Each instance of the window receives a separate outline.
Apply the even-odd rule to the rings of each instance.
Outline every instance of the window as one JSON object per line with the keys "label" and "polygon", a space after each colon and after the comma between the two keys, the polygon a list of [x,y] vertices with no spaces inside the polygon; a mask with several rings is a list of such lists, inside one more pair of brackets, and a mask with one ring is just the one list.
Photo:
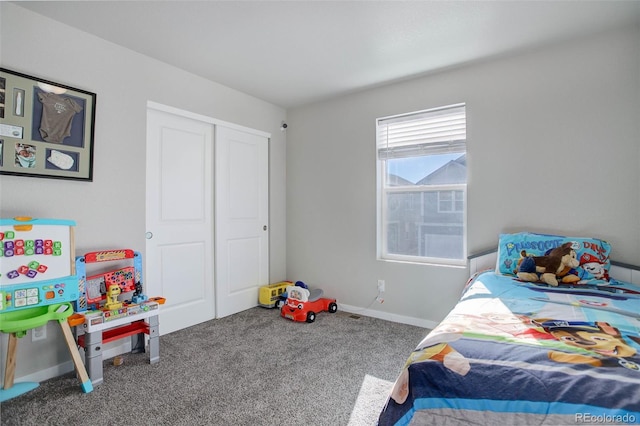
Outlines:
{"label": "window", "polygon": [[438,212],[442,213],[451,212],[463,212],[464,200],[464,191],[438,191]]}
{"label": "window", "polygon": [[466,109],[464,103],[446,107],[382,118],[376,120],[377,132],[378,207],[378,257],[382,259],[444,264],[462,265],[466,263]]}

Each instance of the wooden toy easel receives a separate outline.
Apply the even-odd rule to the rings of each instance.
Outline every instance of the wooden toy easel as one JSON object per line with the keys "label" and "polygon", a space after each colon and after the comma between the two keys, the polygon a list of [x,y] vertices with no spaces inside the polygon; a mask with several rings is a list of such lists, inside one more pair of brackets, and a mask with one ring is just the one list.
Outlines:
{"label": "wooden toy easel", "polygon": [[17,217],[12,219],[0,219],[0,248],[2,252],[0,258],[0,332],[8,334],[8,343],[4,385],[0,392],[0,401],[4,401],[36,388],[38,383],[14,383],[18,338],[24,337],[28,330],[44,326],[50,321],[57,321],[61,327],[84,392],[91,392],[92,386],[81,359],[67,318],[73,314],[72,302],[78,299],[78,280],[75,270],[75,250],[73,229],[75,222],[69,220],[51,219],[34,219],[30,217]]}

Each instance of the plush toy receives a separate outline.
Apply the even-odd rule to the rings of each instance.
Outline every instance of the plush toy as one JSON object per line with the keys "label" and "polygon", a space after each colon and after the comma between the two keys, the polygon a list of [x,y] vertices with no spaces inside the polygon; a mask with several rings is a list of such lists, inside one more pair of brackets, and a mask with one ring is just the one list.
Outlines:
{"label": "plush toy", "polygon": [[579,277],[573,268],[577,268],[580,264],[577,258],[576,252],[572,247],[572,243],[568,242],[551,250],[545,256],[529,256],[524,250],[521,252],[522,258],[520,259],[517,271],[517,277],[524,281],[535,282],[540,281],[552,286],[558,286],[558,277],[564,283],[579,282]]}

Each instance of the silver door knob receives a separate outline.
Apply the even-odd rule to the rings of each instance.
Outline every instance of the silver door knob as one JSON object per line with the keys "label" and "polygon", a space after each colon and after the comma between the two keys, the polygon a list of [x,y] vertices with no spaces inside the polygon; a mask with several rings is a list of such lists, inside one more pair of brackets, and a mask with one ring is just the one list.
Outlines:
{"label": "silver door knob", "polygon": [[268,230],[267,229],[267,225],[264,225],[263,228],[264,231]]}
{"label": "silver door knob", "polygon": [[153,233],[151,232],[146,232],[145,237],[147,239],[152,239],[153,237]]}

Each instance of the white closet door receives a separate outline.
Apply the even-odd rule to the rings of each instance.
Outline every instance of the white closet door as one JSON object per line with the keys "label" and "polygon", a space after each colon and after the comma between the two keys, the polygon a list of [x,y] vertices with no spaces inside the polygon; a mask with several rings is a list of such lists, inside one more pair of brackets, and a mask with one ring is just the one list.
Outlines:
{"label": "white closet door", "polygon": [[147,241],[146,246],[146,274],[144,281],[145,292],[150,296],[162,296],[167,299],[160,311],[160,333],[165,334],[215,318],[214,286],[213,221],[213,124],[192,117],[148,108],[147,117],[146,208]]}
{"label": "white closet door", "polygon": [[222,126],[216,126],[215,175],[216,198],[215,202],[216,244],[216,310],[219,318],[257,306],[259,286],[268,284],[269,276],[268,183],[268,137],[261,135]]}

